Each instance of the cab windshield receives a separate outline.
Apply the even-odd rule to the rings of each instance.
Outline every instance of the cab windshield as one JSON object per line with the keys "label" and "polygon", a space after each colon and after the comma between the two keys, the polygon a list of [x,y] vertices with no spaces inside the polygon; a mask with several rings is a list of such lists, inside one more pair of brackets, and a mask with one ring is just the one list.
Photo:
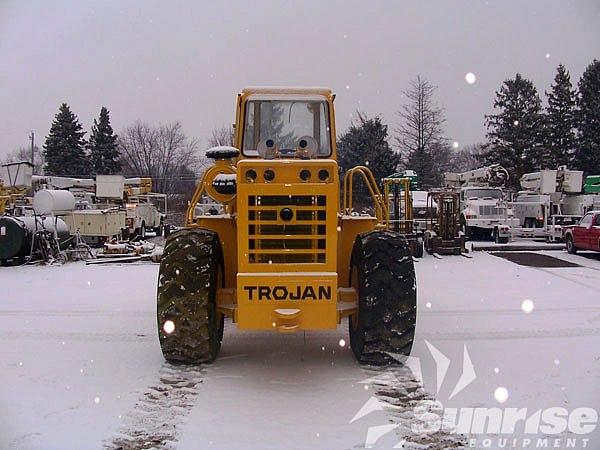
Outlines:
{"label": "cab windshield", "polygon": [[302,100],[298,101],[280,100],[248,100],[246,107],[246,112],[242,151],[245,156],[259,156],[264,157],[265,148],[273,148],[273,153],[280,157],[295,157],[299,148],[307,150],[308,157],[317,158],[329,157],[331,153],[329,116],[327,102],[318,100]]}
{"label": "cab windshield", "polygon": [[488,189],[484,188],[482,189],[469,189],[465,191],[465,198],[469,199],[473,198],[484,199],[484,198],[501,199],[502,197],[502,191],[498,189]]}

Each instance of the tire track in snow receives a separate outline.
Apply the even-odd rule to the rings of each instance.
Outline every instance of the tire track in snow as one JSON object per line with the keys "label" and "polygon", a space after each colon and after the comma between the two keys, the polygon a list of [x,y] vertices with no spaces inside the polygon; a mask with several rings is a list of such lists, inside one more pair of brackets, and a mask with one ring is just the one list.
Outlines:
{"label": "tire track in snow", "polygon": [[122,416],[122,425],[115,435],[104,443],[104,448],[118,450],[163,449],[174,449],[178,441],[179,432],[189,412],[194,405],[198,394],[198,384],[202,383],[204,374],[203,370],[195,366],[175,366],[165,363],[159,372],[159,379],[157,383],[147,388],[140,396],[132,409]]}
{"label": "tire track in snow", "polygon": [[[422,423],[420,418],[425,410],[436,410],[439,404],[433,396],[426,392],[422,383],[416,379],[411,370],[405,366],[396,367],[369,367],[363,369],[369,377],[369,384],[378,400],[383,404],[391,423],[396,426],[394,430],[398,441],[395,448],[439,450],[448,449],[465,449],[467,444],[464,436],[457,434],[453,434],[443,430],[427,433],[415,433],[411,427]],[[374,442],[374,448],[379,447]]]}

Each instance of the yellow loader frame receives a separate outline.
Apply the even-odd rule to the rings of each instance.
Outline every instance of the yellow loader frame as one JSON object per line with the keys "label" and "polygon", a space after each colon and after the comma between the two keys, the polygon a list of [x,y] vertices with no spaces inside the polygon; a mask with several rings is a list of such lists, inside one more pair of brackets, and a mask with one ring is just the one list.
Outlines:
{"label": "yellow loader frame", "polygon": [[[347,316],[358,313],[357,282],[350,279],[351,254],[356,237],[363,232],[388,226],[388,205],[368,167],[359,166],[347,171],[343,181],[343,202],[340,206],[340,182],[337,161],[335,119],[333,103],[335,96],[329,89],[313,88],[247,88],[237,96],[234,148],[243,149],[244,119],[248,100],[257,96],[319,97],[327,101],[331,154],[329,158],[304,160],[246,158],[240,154],[237,158],[218,159],[204,174],[198,185],[187,210],[186,227],[212,230],[218,234],[222,250],[222,275],[217,292],[217,310],[243,329],[274,330],[281,332],[292,332],[311,329],[333,329]],[[274,224],[281,225],[281,221],[262,221],[259,214],[266,214],[271,210],[277,213],[281,206],[250,204],[270,196],[288,196],[294,198],[308,195],[327,199],[323,204],[296,206],[296,216],[303,208],[314,215],[307,225],[299,218],[287,223],[292,226],[310,226],[312,232],[300,237],[314,240],[314,245],[309,249],[289,249],[249,248],[246,242],[259,242],[268,247],[268,241],[263,234],[259,238],[251,231]],[[375,217],[352,216],[352,185],[355,174],[366,183],[374,203]],[[195,208],[205,194],[223,204],[224,211],[222,215],[194,217]],[[213,184],[216,176],[237,173],[237,193],[223,194],[216,191]],[[314,261],[294,265],[278,262],[285,254],[292,253],[296,255],[304,253],[314,255]],[[243,175],[250,169],[260,174],[268,169],[276,172],[276,182],[264,182],[259,175],[257,180],[248,181]],[[313,175],[310,182],[301,182],[298,178],[299,169],[310,171]],[[327,170],[330,176],[324,181],[315,179],[320,170]],[[294,239],[289,235],[272,235],[268,239]],[[296,301],[299,296],[306,298],[301,302]],[[267,253],[273,260],[263,259]]]}

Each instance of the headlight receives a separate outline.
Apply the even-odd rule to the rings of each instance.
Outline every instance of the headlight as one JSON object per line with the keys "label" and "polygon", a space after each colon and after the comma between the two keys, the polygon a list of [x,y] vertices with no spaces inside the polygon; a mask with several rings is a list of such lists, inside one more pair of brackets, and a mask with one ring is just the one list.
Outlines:
{"label": "headlight", "polygon": [[310,170],[306,169],[302,169],[304,170],[301,170],[299,175],[301,180],[303,181],[307,181],[311,178],[311,174]]}
{"label": "headlight", "polygon": [[328,180],[330,176],[329,171],[325,169],[321,169],[318,173],[318,176],[321,181],[326,181]]}
{"label": "headlight", "polygon": [[247,182],[251,183],[255,181],[257,176],[256,170],[250,169],[246,171],[245,176]]}
{"label": "headlight", "polygon": [[263,176],[265,180],[269,182],[274,180],[275,176],[275,174],[273,170],[272,169],[268,169],[264,172]]}

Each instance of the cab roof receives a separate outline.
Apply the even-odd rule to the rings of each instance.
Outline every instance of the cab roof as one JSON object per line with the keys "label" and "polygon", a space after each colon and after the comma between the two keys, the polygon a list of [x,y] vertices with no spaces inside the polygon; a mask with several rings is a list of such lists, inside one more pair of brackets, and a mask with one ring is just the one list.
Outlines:
{"label": "cab roof", "polygon": [[245,96],[256,94],[279,95],[321,95],[330,98],[333,94],[331,88],[321,87],[309,87],[287,86],[267,86],[261,87],[253,86],[251,87],[247,87],[242,90],[242,95]]}

